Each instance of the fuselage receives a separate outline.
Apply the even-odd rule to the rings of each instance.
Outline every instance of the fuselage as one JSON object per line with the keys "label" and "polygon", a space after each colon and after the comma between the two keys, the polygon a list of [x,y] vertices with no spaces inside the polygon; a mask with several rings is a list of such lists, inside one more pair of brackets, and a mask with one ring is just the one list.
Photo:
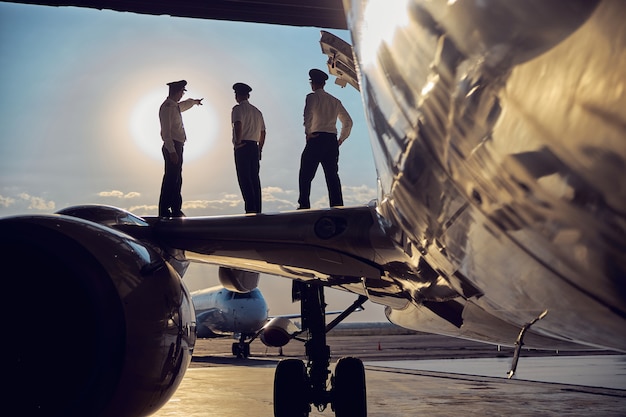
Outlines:
{"label": "fuselage", "polygon": [[[397,286],[419,302],[386,311],[390,320],[405,327],[474,338],[492,318],[502,321],[502,332],[494,338],[514,340],[515,331],[545,311],[549,313],[532,327],[536,333],[598,346],[626,349],[626,191],[621,180],[626,164],[626,66],[624,62],[626,6],[621,1],[503,2],[394,1],[373,1],[346,2],[348,17],[379,178],[380,196],[377,211],[390,225],[397,247],[403,248],[414,275],[387,276],[389,296],[397,297]],[[449,305],[447,312],[428,308],[430,301]],[[382,25],[373,24],[373,17],[385,14]],[[379,286],[376,293],[384,299],[385,289]]]}
{"label": "fuselage", "polygon": [[239,293],[227,290],[221,286],[217,286],[192,292],[191,294],[196,314],[197,336],[204,338],[244,334],[248,335],[254,334],[263,327],[268,318],[268,306],[262,294],[258,288],[246,293]]}

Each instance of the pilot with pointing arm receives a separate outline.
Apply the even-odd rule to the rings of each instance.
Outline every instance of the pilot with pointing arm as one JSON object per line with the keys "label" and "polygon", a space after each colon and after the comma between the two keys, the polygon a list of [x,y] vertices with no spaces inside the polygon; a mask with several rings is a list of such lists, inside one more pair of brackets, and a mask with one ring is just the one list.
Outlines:
{"label": "pilot with pointing arm", "polygon": [[180,102],[186,90],[187,81],[181,80],[168,83],[169,89],[169,95],[159,108],[159,116],[161,128],[161,136],[163,143],[162,150],[165,166],[159,201],[159,217],[184,217],[182,210],[182,198],[181,194],[182,180],[183,149],[186,136],[181,114],[195,105],[202,105],[202,99],[188,99]]}

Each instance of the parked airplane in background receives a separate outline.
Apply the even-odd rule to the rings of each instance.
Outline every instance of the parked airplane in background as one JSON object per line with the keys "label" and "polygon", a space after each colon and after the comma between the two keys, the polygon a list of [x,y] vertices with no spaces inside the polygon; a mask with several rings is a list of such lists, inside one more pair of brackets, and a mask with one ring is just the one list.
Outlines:
{"label": "parked airplane in background", "polygon": [[[256,287],[254,271],[293,279],[293,299],[301,301],[302,327],[308,331],[307,364],[291,358],[280,362],[275,373],[274,416],[307,416],[312,406],[322,410],[330,404],[337,417],[366,416],[364,365],[356,358],[340,358],[329,384],[330,349],[326,344],[324,287],[340,288],[383,305],[390,321],[406,328],[500,344],[552,349],[572,348],[572,342],[626,353],[626,188],[621,180],[626,166],[626,28],[626,3],[620,0],[501,1],[437,0],[344,0],[344,9],[354,48],[337,39],[322,39],[330,72],[360,89],[370,130],[381,192],[376,203],[365,206],[252,215],[162,219],[142,218],[112,207],[82,206],[61,210],[58,215],[14,217],[0,220],[0,251],[3,265],[20,265],[19,279],[7,279],[9,299],[29,293],[28,307],[7,310],[16,319],[14,375],[10,376],[9,398],[27,399],[45,414],[138,416],[149,414],[169,399],[183,377],[195,341],[193,305],[174,267],[191,259],[241,270],[230,275],[231,286],[249,291]],[[295,9],[280,2],[272,9],[283,18],[266,13],[271,1],[208,2],[186,8],[187,1],[103,2],[34,2],[118,9],[151,13],[245,20],[245,7],[254,8],[258,21],[288,23]],[[29,345],[26,330],[50,316],[71,322],[62,343],[54,343],[46,361]],[[60,329],[56,327],[47,335],[58,341]],[[35,382],[23,375],[41,375]],[[295,11],[314,6],[298,4]]]}
{"label": "parked airplane in background", "polygon": [[250,355],[250,343],[258,337],[266,346],[281,348],[300,334],[300,328],[290,320],[301,315],[268,317],[268,305],[260,290],[256,288],[248,292],[239,292],[231,291],[221,286],[217,286],[195,291],[191,295],[196,315],[196,321],[197,337],[202,338],[232,337],[239,340],[232,344],[232,354],[243,359]]}
{"label": "parked airplane in background", "polygon": [[[266,347],[281,348],[292,340],[306,341],[298,337],[303,333],[300,327],[291,319],[302,318],[300,314],[269,316],[269,310],[266,300],[258,287],[246,292],[230,290],[221,285],[211,287],[191,292],[196,318],[196,333],[198,338],[232,337],[239,340],[232,345],[232,354],[241,358],[249,357],[250,351],[250,344],[258,337]],[[326,315],[339,315],[340,319],[336,319],[327,325],[328,331],[346,315],[352,313],[352,308],[349,313],[338,311],[326,312]],[[224,274],[225,268],[220,268],[220,276]],[[363,307],[359,305],[355,308],[360,311]]]}
{"label": "parked airplane in background", "polygon": [[232,343],[232,354],[238,357],[249,357],[249,339],[254,338],[267,322],[268,318],[268,306],[259,288],[244,293],[231,291],[221,286],[216,286],[196,291],[191,293],[193,303],[196,314],[196,321],[197,337],[202,338],[231,337],[238,338],[239,342]]}

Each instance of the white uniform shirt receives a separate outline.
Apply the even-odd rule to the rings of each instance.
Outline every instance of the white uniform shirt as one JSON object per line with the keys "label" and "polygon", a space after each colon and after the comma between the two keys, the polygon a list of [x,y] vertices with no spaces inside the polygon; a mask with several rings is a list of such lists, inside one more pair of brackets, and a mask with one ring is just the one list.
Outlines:
{"label": "white uniform shirt", "polygon": [[241,102],[233,107],[231,113],[231,120],[233,127],[232,141],[235,145],[236,139],[234,129],[234,125],[237,121],[241,122],[242,129],[240,140],[249,140],[259,142],[261,136],[261,132],[266,130],[263,117],[261,111],[247,101],[249,100],[242,100]]}
{"label": "white uniform shirt", "polygon": [[161,137],[164,143],[165,148],[171,153],[175,152],[173,141],[184,142],[186,141],[186,136],[182,119],[181,112],[185,111],[192,107],[195,104],[196,100],[190,99],[177,103],[177,102],[168,97],[161,105],[159,111],[159,116],[161,127]]}
{"label": "white uniform shirt", "polygon": [[349,136],[353,123],[352,119],[340,101],[320,88],[311,93],[306,96],[304,112],[304,119],[305,135],[310,135],[315,132],[324,132],[337,134],[337,118],[342,123],[341,130],[338,140],[340,144]]}

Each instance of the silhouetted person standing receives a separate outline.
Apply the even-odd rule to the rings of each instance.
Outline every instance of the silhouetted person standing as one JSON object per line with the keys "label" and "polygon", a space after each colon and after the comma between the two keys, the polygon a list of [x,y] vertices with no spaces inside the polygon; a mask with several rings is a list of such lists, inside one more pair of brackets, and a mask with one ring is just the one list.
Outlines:
{"label": "silhouetted person standing", "polygon": [[182,186],[182,171],[184,142],[187,140],[182,119],[181,113],[196,105],[202,105],[202,99],[188,99],[184,101],[180,101],[185,93],[187,82],[184,80],[168,83],[169,89],[169,95],[159,108],[159,116],[161,128],[161,136],[163,141],[162,152],[164,158],[165,166],[159,202],[159,217],[183,217],[181,192]]}
{"label": "silhouetted person standing", "polygon": [[244,83],[237,83],[232,86],[235,93],[235,99],[238,104],[233,107],[231,113],[231,120],[233,128],[233,136],[234,156],[238,181],[244,201],[245,213],[260,213],[262,204],[260,177],[259,177],[261,153],[266,138],[266,130],[262,113],[254,106],[248,102],[252,88]]}
{"label": "silhouetted person standing", "polygon": [[[313,92],[308,94],[305,101],[304,116],[304,123],[306,139],[306,145],[301,157],[301,162],[299,176],[299,190],[298,209],[310,209],[310,198],[311,184],[320,163],[323,167],[331,207],[343,205],[341,185],[338,173],[339,146],[348,138],[353,124],[352,119],[340,101],[333,96],[325,92],[324,88],[328,75],[319,69],[310,69],[309,74],[311,87]],[[337,139],[337,119],[341,122],[341,131]]]}

